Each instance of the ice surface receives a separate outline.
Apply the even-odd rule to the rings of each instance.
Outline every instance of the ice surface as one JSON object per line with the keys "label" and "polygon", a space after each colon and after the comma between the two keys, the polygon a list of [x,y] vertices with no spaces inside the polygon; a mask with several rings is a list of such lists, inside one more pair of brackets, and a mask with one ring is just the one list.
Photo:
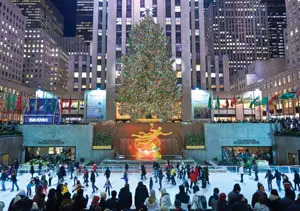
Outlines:
{"label": "ice surface", "polygon": [[[231,173],[210,173],[210,185],[205,189],[199,188],[208,199],[212,195],[214,187],[218,187],[220,189],[220,193],[225,192],[227,196],[229,192],[232,191],[233,185],[240,182],[240,175],[236,173]],[[241,193],[247,198],[249,203],[251,203],[252,194],[256,191],[257,187],[257,182],[254,181],[254,174],[250,176],[246,174],[244,176],[244,183],[240,183],[241,187]],[[92,192],[91,182],[88,187],[85,187],[84,191],[89,197],[89,201],[88,208],[93,197],[93,195],[100,195],[104,190],[105,177],[103,173],[99,174],[99,175],[96,179],[96,186],[100,189],[94,194]],[[0,201],[2,201],[6,204],[4,210],[7,210],[10,202],[14,196],[18,193],[17,191],[11,192],[11,182],[6,182],[6,192],[0,191]],[[111,190],[116,190],[118,192],[124,185],[124,180],[120,178],[122,178],[123,174],[117,173],[112,173],[110,179],[113,189]],[[166,181],[165,176],[163,180],[163,185],[171,197],[172,203],[174,203],[175,194],[179,193],[178,192],[178,186],[182,183],[180,179],[176,179],[177,184],[175,187]],[[137,184],[140,180],[140,175],[136,173],[129,173],[129,178],[130,190],[134,198],[135,189]],[[18,175],[18,184],[20,188],[26,191],[26,187],[30,180],[31,176],[30,174],[24,174],[22,175]],[[265,186],[266,192],[269,195],[267,188],[267,182],[264,178],[266,173],[259,173],[259,182]],[[68,174],[65,180],[68,184],[69,189],[70,193],[73,189],[73,182]],[[156,197],[160,199],[160,193],[158,190],[159,184],[154,182],[154,188],[156,191]],[[144,180],[144,183],[149,190],[149,178],[154,175],[147,174],[147,180]],[[52,181],[53,185],[47,189],[56,188],[57,182],[57,176]],[[293,174],[287,174],[292,182],[293,179]],[[275,180],[273,180],[273,188],[277,189]],[[80,175],[79,178],[83,185],[83,175]],[[282,198],[284,195],[284,190],[279,193]],[[32,189],[32,194],[35,194],[34,187]]]}

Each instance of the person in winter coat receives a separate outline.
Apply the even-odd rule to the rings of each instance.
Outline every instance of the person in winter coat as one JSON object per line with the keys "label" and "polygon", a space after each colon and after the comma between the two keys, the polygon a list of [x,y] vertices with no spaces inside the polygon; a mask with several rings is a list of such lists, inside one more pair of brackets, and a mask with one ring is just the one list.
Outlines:
{"label": "person in winter coat", "polygon": [[63,196],[62,194],[63,188],[64,190],[63,184],[58,184],[56,188],[56,194],[57,204],[57,208],[55,209],[59,210],[60,205],[63,200]]}
{"label": "person in winter coat", "polygon": [[221,193],[219,199],[217,203],[217,211],[231,211],[231,207],[229,206],[227,201],[226,200],[226,195],[225,193]]}
{"label": "person in winter coat", "polygon": [[187,194],[186,193],[184,189],[185,189],[184,186],[180,185],[179,188],[179,193],[175,195],[175,201],[178,200],[181,202],[181,208],[184,210],[189,210],[189,208],[191,205],[190,196]]}
{"label": "person in winter coat", "polygon": [[264,196],[260,196],[257,203],[256,202],[253,210],[254,211],[269,211],[269,209],[267,205],[266,206],[267,202]]}
{"label": "person in winter coat", "polygon": [[172,166],[170,173],[172,183],[170,184],[175,185],[176,185],[175,176],[176,178],[176,171]]}
{"label": "person in winter coat", "polygon": [[172,205],[171,202],[170,195],[167,193],[165,188],[163,188],[159,191],[161,192],[160,205],[161,210],[169,210],[170,206]]}
{"label": "person in winter coat", "polygon": [[15,173],[12,173],[11,178],[12,183],[12,187],[11,192],[15,191],[14,190],[14,186],[16,186],[18,192],[19,188],[17,184],[17,178]]}
{"label": "person in winter coat", "polygon": [[239,193],[240,194],[235,195],[232,201],[232,203],[231,207],[232,211],[252,211],[252,209],[250,205],[249,206],[248,202],[243,195]]}
{"label": "person in winter coat", "polygon": [[29,197],[30,196],[31,198],[32,193],[32,189],[31,188],[35,185],[33,180],[31,180],[27,185],[27,187],[26,185],[27,191],[26,196]]}
{"label": "person in winter coat", "polygon": [[280,211],[282,210],[280,202],[281,200],[277,191],[278,190],[273,189],[272,191],[271,189],[271,193],[269,197],[269,204],[268,202],[270,210],[271,211]]}
{"label": "person in winter coat", "polygon": [[253,208],[255,205],[255,203],[257,203],[259,198],[262,197],[264,197],[267,201],[267,197],[268,198],[266,193],[265,192],[264,186],[260,183],[258,183],[257,186],[258,187],[257,191],[253,194],[252,199],[252,200],[251,204]]}
{"label": "person in winter coat", "polygon": [[96,180],[95,175],[95,171],[92,171],[91,174],[90,180],[92,184],[92,186],[93,192],[91,193],[95,193],[95,188],[98,192],[98,188],[95,184]]}
{"label": "person in winter coat", "polygon": [[32,206],[33,201],[29,199],[29,198],[25,196],[25,191],[23,190],[21,190],[11,201],[8,208],[8,211],[21,210],[30,210]]}
{"label": "person in winter coat", "polygon": [[63,195],[68,192],[69,192],[68,185],[66,182],[63,186],[62,195]]}
{"label": "person in winter coat", "polygon": [[241,192],[241,188],[239,184],[237,183],[236,183],[233,188],[233,192],[232,190],[228,195],[228,203],[230,206],[233,202],[234,197]]}
{"label": "person in winter coat", "polygon": [[258,175],[258,168],[257,164],[253,159],[253,166],[254,164],[253,169],[255,176],[255,181],[258,181],[259,180]]}
{"label": "person in winter coat", "polygon": [[19,163],[18,159],[15,159],[15,163],[14,167],[16,171],[17,174],[18,172],[19,167]]}
{"label": "person in winter coat", "polygon": [[73,186],[75,186],[78,179],[79,171],[80,170],[76,167],[74,167],[74,173],[73,171],[74,176],[73,179],[73,184],[74,182]]}
{"label": "person in winter coat", "polygon": [[281,191],[281,180],[282,174],[277,170],[275,170],[274,178],[276,179],[276,183],[279,191]]}
{"label": "person in winter coat", "polygon": [[106,179],[109,179],[110,177],[111,172],[109,168],[110,167],[107,167],[105,173],[104,174],[106,177]]}
{"label": "person in winter coat", "polygon": [[160,186],[159,190],[161,190],[162,186],[162,180],[164,176],[163,173],[162,169],[160,168],[158,172],[159,186]]}
{"label": "person in winter coat", "polygon": [[289,189],[286,189],[285,192],[285,197],[281,199],[280,203],[281,205],[282,211],[288,211],[288,208],[294,203],[295,197],[295,192]]}
{"label": "person in winter coat", "polygon": [[127,163],[126,162],[124,168],[126,173],[128,173],[128,171],[129,167]]}
{"label": "person in winter coat", "polygon": [[149,186],[149,187],[150,192],[153,188],[153,181],[152,177],[150,177]]}
{"label": "person in winter coat", "polygon": [[92,167],[93,171],[96,175],[97,177],[98,175],[97,171],[98,167],[95,162]]}
{"label": "person in winter coat", "polygon": [[48,196],[47,200],[45,204],[45,211],[49,211],[56,210],[57,204],[56,194],[56,190],[53,188],[49,190]]}
{"label": "person in winter coat", "polygon": [[126,171],[125,170],[123,177],[120,179],[124,179],[126,185],[127,183],[128,185],[128,179],[129,181],[128,176],[128,175]]}
{"label": "person in winter coat", "polygon": [[86,187],[90,186],[88,185],[89,173],[89,172],[85,166],[83,171],[84,173],[83,178],[84,176],[84,182]]}
{"label": "person in winter coat", "polygon": [[288,211],[299,211],[300,209],[300,195],[299,193],[297,199],[290,207],[289,205]]}
{"label": "person in winter coat", "polygon": [[211,208],[212,206],[212,211],[217,211],[217,203],[219,199],[219,190],[218,188],[214,188],[213,193],[213,194],[209,199],[208,204]]}
{"label": "person in winter coat", "polygon": [[0,179],[1,180],[1,184],[2,188],[1,191],[5,191],[6,190],[5,185],[5,184],[7,177],[5,170],[3,168]]}
{"label": "person in winter coat", "polygon": [[83,195],[83,190],[81,189],[76,193],[78,194],[74,197],[74,201],[72,205],[72,211],[81,211],[85,209],[87,205],[88,201],[88,197],[87,194],[85,198]]}
{"label": "person in winter coat", "polygon": [[106,201],[108,206],[109,210],[118,211],[120,210],[120,204],[119,199],[115,196],[117,196],[117,193],[114,189],[111,193],[112,197]]}
{"label": "person in winter coat", "polygon": [[283,176],[283,184],[284,190],[290,189],[288,190],[294,190],[294,189],[291,182],[289,180],[288,176],[284,174],[283,174],[282,178]]}
{"label": "person in winter coat", "polygon": [[107,179],[105,183],[103,188],[105,188],[105,192],[107,192],[110,197],[110,190],[112,187],[111,183],[109,179]]}
{"label": "person in winter coat", "polygon": [[274,179],[274,175],[273,177],[271,170],[268,170],[265,176],[266,179],[267,177],[267,181],[269,193],[272,189],[272,180]]}
{"label": "person in winter coat", "polygon": [[240,165],[239,169],[239,173],[241,178],[240,182],[243,183],[244,169],[243,165]]}
{"label": "person in winter coat", "polygon": [[294,187],[295,191],[297,191],[297,187],[298,187],[298,191],[300,191],[300,179],[299,174],[296,169],[295,171],[294,169],[294,179],[295,189]]}
{"label": "person in winter coat", "polygon": [[60,211],[70,211],[72,209],[72,205],[73,201],[71,198],[71,194],[68,192],[63,195],[63,200],[60,205]]}
{"label": "person in winter coat", "polygon": [[120,209],[126,211],[126,210],[130,210],[130,209],[132,205],[132,194],[129,189],[129,184],[124,184],[126,185],[122,188],[121,189],[119,193],[118,197],[120,204]]}
{"label": "person in winter coat", "polygon": [[96,195],[94,195],[90,206],[89,211],[95,211],[96,208],[99,207],[99,203],[100,197]]}
{"label": "person in winter coat", "polygon": [[146,170],[144,165],[142,163],[141,168],[141,180],[146,179]]}
{"label": "person in winter coat", "polygon": [[59,171],[60,176],[61,178],[61,182],[65,181],[64,180],[65,175],[66,177],[66,171],[64,166],[62,165],[61,164]]}
{"label": "person in winter coat", "polygon": [[139,182],[135,192],[135,205],[137,209],[141,208],[143,206],[146,199],[147,198],[149,197],[148,191],[146,186],[141,182]]}
{"label": "person in winter coat", "polygon": [[101,201],[100,199],[99,208],[100,206],[101,210],[104,210],[108,208],[108,205],[106,200],[107,198],[107,196],[105,192],[101,192],[100,195]]}
{"label": "person in winter coat", "polygon": [[52,184],[52,180],[54,176],[54,172],[53,169],[50,169],[48,173],[48,182],[49,188]]}
{"label": "person in winter coat", "polygon": [[33,202],[36,202],[39,208],[39,209],[43,209],[45,204],[45,194],[43,193],[43,189],[41,185],[40,184],[37,188],[37,192],[33,199]]}
{"label": "person in winter coat", "polygon": [[195,210],[198,209],[202,209],[206,210],[207,206],[207,201],[204,195],[202,194],[201,193],[199,188],[196,184],[193,188],[193,192],[194,194],[192,198],[191,209]]}
{"label": "person in winter coat", "polygon": [[197,179],[197,175],[193,170],[189,175],[191,183],[190,186],[190,188],[193,188],[193,185],[196,185]]}
{"label": "person in winter coat", "polygon": [[156,199],[155,190],[152,189],[150,192],[150,196],[146,199],[144,204],[147,208],[148,211],[156,211],[160,210],[160,208],[158,200]]}
{"label": "person in winter coat", "polygon": [[32,179],[35,172],[34,167],[32,164],[30,168],[30,174],[33,176],[31,177]]}

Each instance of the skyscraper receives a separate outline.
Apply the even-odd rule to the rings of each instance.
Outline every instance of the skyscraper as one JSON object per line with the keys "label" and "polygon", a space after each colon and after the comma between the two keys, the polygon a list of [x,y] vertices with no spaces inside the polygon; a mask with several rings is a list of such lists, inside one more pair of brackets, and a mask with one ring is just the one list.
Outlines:
{"label": "skyscraper", "polygon": [[34,28],[43,28],[50,36],[55,37],[62,37],[63,35],[63,17],[59,12],[57,9],[50,0],[13,0],[14,4],[21,8],[23,15],[26,16],[26,27],[27,29]]}
{"label": "skyscraper", "polygon": [[85,42],[89,43],[92,41],[93,31],[93,22],[94,0],[77,0],[76,22],[76,37],[83,38]]}
{"label": "skyscraper", "polygon": [[[151,9],[152,17],[155,22],[161,25],[170,42],[172,56],[175,60],[174,69],[177,69],[178,84],[181,88],[183,93],[183,100],[185,105],[183,117],[184,120],[189,120],[191,111],[191,88],[212,89],[206,85],[208,79],[206,66],[205,47],[204,22],[204,4],[203,0],[191,0],[187,1],[181,0],[168,0],[164,1],[156,0],[142,0],[138,1],[132,0],[118,0],[114,1],[100,0],[95,0],[94,9],[93,35],[92,52],[92,64],[93,68],[92,75],[92,88],[100,87],[107,90],[107,95],[112,97],[107,99],[107,107],[114,107],[115,86],[118,82],[118,76],[122,70],[120,61],[121,55],[127,52],[126,45],[131,29],[134,24],[138,24],[144,17],[146,8]],[[107,112],[107,119],[115,119],[115,112]],[[223,73],[217,76],[223,77]],[[224,84],[219,85],[224,87]]]}
{"label": "skyscraper", "polygon": [[24,60],[22,80],[24,84],[33,88],[37,88],[39,87],[57,92],[58,94],[67,90],[67,82],[68,54],[64,49],[59,46],[57,39],[63,36],[63,18],[56,8],[50,0],[35,0],[31,1],[23,0],[12,0],[21,9],[26,18],[25,44],[24,47]]}
{"label": "skyscraper", "polygon": [[229,66],[231,75],[247,66],[256,60],[269,58],[269,54],[268,19],[266,7],[263,3],[262,5],[259,0],[242,0],[238,1],[230,0],[217,0],[210,4],[206,14],[206,37],[208,54],[213,55],[228,55],[229,59]]}
{"label": "skyscraper", "polygon": [[285,31],[285,45],[286,51],[285,49],[287,67],[290,68],[298,68],[300,65],[300,38],[299,40],[300,32],[300,9],[299,11],[300,5],[300,1],[296,0],[286,0],[287,18],[287,27]]}
{"label": "skyscraper", "polygon": [[284,29],[286,26],[286,11],[285,0],[261,0],[261,3],[265,5],[267,10],[268,22],[268,28],[269,46],[269,50],[270,58],[281,58],[285,57],[284,38]]}

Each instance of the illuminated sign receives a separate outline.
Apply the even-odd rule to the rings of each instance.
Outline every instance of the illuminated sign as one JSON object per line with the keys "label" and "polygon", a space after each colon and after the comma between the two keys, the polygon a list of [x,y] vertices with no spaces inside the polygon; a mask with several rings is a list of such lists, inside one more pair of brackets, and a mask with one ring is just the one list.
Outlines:
{"label": "illuminated sign", "polygon": [[53,122],[53,117],[40,117],[36,116],[38,117],[24,117],[24,123],[29,124],[52,124]]}

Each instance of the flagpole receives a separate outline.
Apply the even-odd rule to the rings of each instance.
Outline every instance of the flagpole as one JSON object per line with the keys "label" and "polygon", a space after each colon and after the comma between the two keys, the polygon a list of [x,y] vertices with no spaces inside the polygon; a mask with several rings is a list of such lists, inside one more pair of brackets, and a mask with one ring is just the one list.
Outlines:
{"label": "flagpole", "polygon": [[227,114],[226,114],[227,116],[226,119],[228,123],[228,110],[229,104],[227,96],[227,93],[226,95],[226,106]]}

